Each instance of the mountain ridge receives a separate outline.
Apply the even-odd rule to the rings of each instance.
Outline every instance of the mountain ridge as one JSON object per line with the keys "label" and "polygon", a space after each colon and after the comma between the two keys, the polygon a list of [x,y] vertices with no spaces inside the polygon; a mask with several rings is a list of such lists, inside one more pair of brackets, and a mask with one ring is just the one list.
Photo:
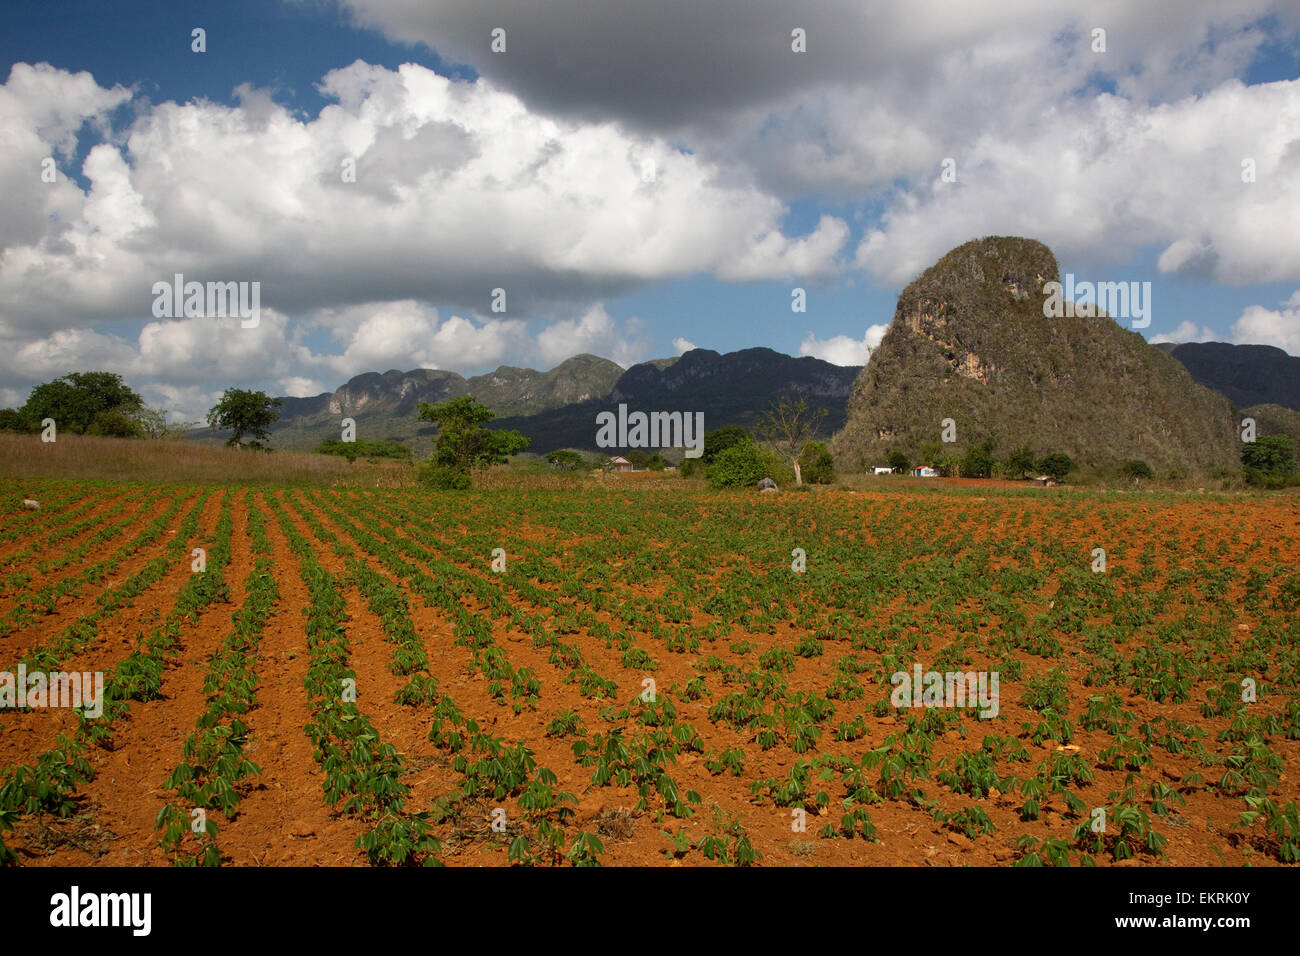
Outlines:
{"label": "mountain ridge", "polygon": [[810,405],[828,409],[822,428],[833,430],[843,424],[851,387],[860,367],[837,366],[812,356],[793,357],[762,346],[722,354],[708,349],[693,349],[672,360],[657,360],[635,364],[623,374],[608,395],[525,417],[505,417],[492,423],[492,427],[517,429],[533,441],[532,450],[545,452],[559,448],[597,450],[595,416],[599,411],[614,410],[620,404],[627,404],[630,410],[704,412],[706,431],[729,425],[752,427],[777,396],[807,397]]}
{"label": "mountain ridge", "polygon": [[[497,414],[488,427],[520,430],[532,443],[530,452],[543,453],[565,447],[597,452],[595,414],[625,404],[644,411],[704,411],[708,430],[730,424],[752,425],[778,395],[802,395],[828,412],[824,427],[835,429],[843,424],[848,395],[860,367],[841,367],[810,356],[793,357],[762,346],[725,353],[699,348],[677,356],[639,362],[626,370],[609,360],[585,353],[566,360],[547,372],[508,366],[467,378],[448,370],[419,369],[360,373],[334,391],[307,397],[283,397],[279,420],[271,427],[271,447],[289,450],[311,450],[327,438],[339,438],[343,417],[355,418],[357,439],[402,441],[419,457],[428,453],[435,427],[416,418],[419,402],[440,402],[468,394]],[[223,435],[202,428],[190,436],[196,440],[219,441]]]}
{"label": "mountain ridge", "polygon": [[1161,343],[1155,346],[1169,354],[1185,366],[1196,382],[1224,395],[1240,409],[1260,405],[1277,405],[1300,412],[1300,359],[1275,346],[1252,344],[1233,344],[1221,342],[1199,343]]}
{"label": "mountain ridge", "polygon": [[[454,371],[433,369],[393,370],[357,374],[335,390],[308,397],[283,397],[278,421],[271,427],[272,447],[293,450],[310,450],[326,439],[339,437],[343,417],[355,418],[358,438],[368,440],[395,440],[409,443],[417,453],[427,452],[434,427],[416,418],[420,402],[438,403],[469,394],[499,414],[531,414],[607,393],[625,370],[612,361],[583,352],[544,372],[503,365],[492,371],[467,378]],[[191,437],[197,440],[218,440],[221,434],[208,429],[198,429]]]}

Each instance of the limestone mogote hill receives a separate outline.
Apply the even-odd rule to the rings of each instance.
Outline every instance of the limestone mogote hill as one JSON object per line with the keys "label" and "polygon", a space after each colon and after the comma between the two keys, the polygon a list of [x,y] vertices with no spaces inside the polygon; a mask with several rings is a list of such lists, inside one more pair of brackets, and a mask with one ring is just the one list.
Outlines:
{"label": "limestone mogote hill", "polygon": [[956,422],[956,442],[941,447],[959,456],[970,444],[992,437],[997,457],[1026,445],[1040,456],[1061,451],[1085,467],[1108,468],[1129,460],[1143,460],[1163,475],[1214,474],[1239,467],[1240,442],[1232,403],[1195,382],[1182,364],[1109,316],[1044,316],[1045,284],[1062,281],[1054,254],[1041,241],[1012,237],[987,237],[958,246],[912,281],[899,296],[892,325],[853,385],[845,427],[833,440],[837,468],[856,471],[883,462],[890,451],[900,450],[917,460],[923,447],[941,442],[941,420],[951,418]]}

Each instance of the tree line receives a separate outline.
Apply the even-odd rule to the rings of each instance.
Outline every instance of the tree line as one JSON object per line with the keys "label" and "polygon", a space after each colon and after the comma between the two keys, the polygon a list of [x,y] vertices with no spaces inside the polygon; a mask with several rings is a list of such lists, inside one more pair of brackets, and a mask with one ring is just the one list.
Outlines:
{"label": "tree line", "polygon": [[[0,409],[0,431],[30,433],[43,432],[47,422],[53,422],[57,433],[118,438],[151,439],[182,439],[201,422],[169,423],[167,410],[148,407],[141,396],[128,386],[118,374],[102,371],[70,373],[34,387],[22,407]],[[213,429],[231,432],[227,445],[264,449],[269,438],[269,428],[276,420],[283,399],[268,397],[264,392],[229,388],[207,414],[207,424]]]}

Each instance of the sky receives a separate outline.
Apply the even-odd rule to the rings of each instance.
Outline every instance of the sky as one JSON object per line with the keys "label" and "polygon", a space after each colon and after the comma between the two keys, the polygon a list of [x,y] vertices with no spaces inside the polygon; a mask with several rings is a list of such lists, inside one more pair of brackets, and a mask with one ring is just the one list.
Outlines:
{"label": "sky", "polygon": [[[0,406],[21,405],[32,386],[75,370],[111,370],[175,420],[199,420],[231,385],[298,397],[332,390],[360,372],[426,367],[477,375],[503,364],[548,369],[575,353],[596,353],[625,366],[699,347],[725,352],[757,345],[846,365],[863,365],[891,322],[899,290],[952,247],[986,234],[1041,239],[1079,281],[1150,282],[1149,340],[1272,344],[1300,356],[1300,4],[1257,0],[1061,3],[1048,0],[810,0],[799,5],[771,0],[549,0],[250,0],[135,2],[5,0],[0,18]],[[258,283],[257,323],[167,307],[155,284],[182,281]]]}

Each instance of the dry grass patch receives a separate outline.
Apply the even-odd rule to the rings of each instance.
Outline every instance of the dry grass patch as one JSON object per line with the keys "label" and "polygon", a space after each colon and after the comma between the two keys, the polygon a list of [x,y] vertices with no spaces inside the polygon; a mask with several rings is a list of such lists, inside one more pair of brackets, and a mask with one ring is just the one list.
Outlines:
{"label": "dry grass patch", "polygon": [[100,479],[162,483],[240,485],[350,485],[370,487],[406,487],[412,483],[412,468],[404,463],[350,464],[340,457],[298,452],[263,452],[177,440],[144,440],[62,435],[55,442],[43,443],[38,435],[0,434],[0,477]]}

